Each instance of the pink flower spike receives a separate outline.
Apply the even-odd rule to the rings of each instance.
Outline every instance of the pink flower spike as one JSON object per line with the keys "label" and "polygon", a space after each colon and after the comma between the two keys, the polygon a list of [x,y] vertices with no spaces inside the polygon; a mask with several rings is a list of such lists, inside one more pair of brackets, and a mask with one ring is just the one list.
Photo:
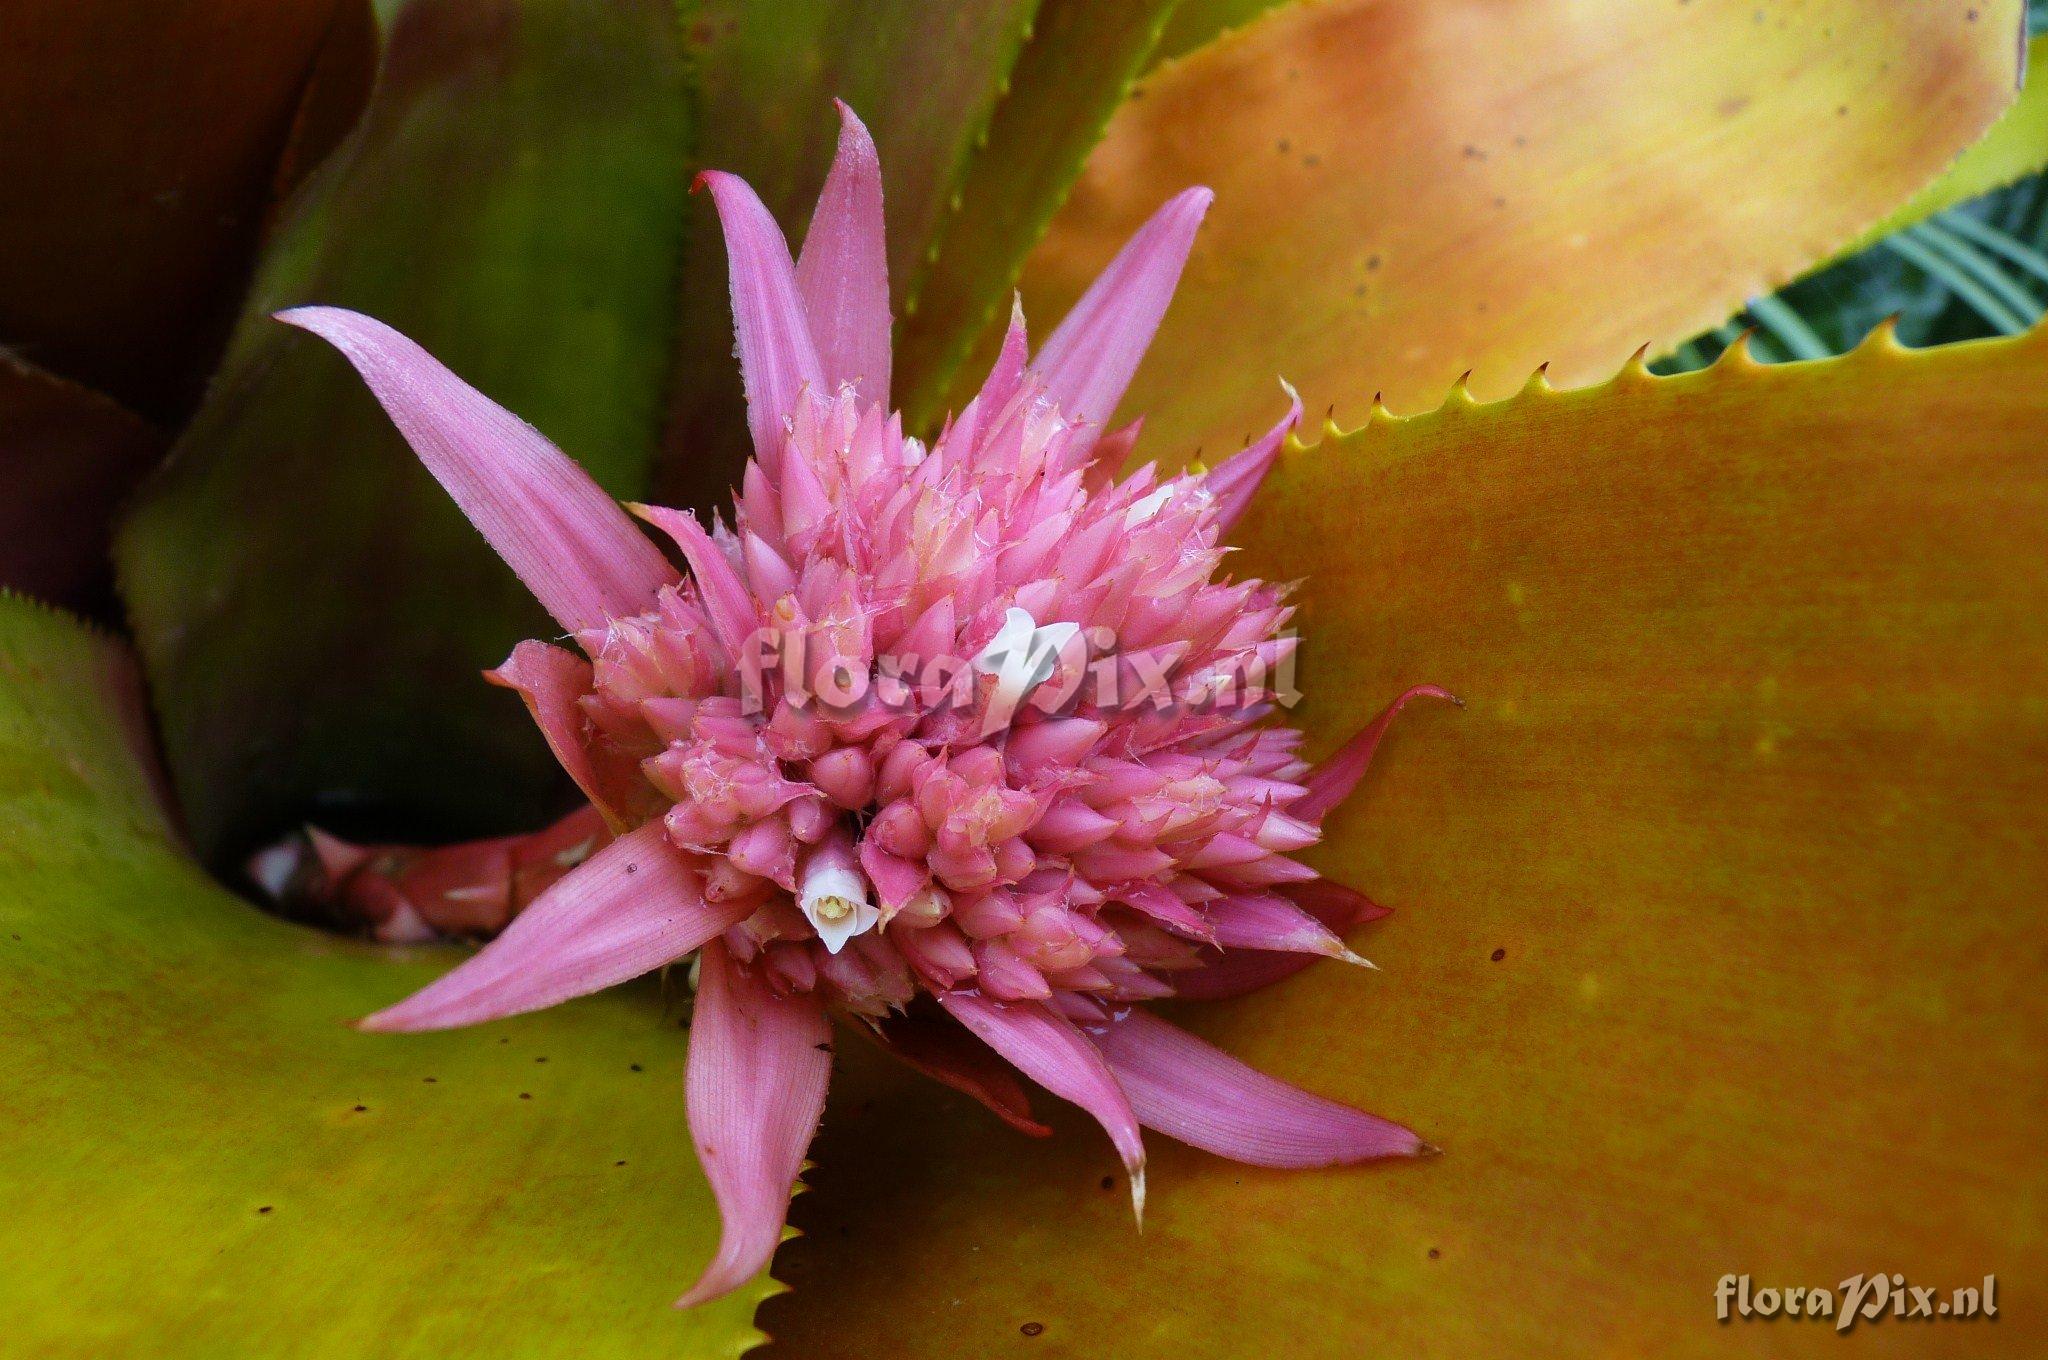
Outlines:
{"label": "pink flower spike", "polygon": [[1253,1069],[1192,1035],[1135,1007],[1120,1014],[1091,1034],[1144,1126],[1196,1147],[1248,1164],[1279,1168],[1306,1168],[1348,1164],[1381,1157],[1420,1155],[1435,1151],[1412,1132],[1391,1122],[1307,1092]]}
{"label": "pink flower spike", "polygon": [[1135,235],[1090,287],[1044,345],[1032,367],[1068,419],[1088,422],[1098,433],[1114,413],[1168,307],[1199,226],[1214,196],[1208,188],[1188,188],[1168,201]]}
{"label": "pink flower spike", "polygon": [[276,314],[276,319],[326,338],[353,364],[422,462],[552,616],[569,632],[601,626],[610,618],[635,615],[652,607],[658,590],[676,580],[674,569],[605,491],[540,433],[475,390],[401,333],[367,316],[331,307],[302,307]]}
{"label": "pink flower spike", "polygon": [[1227,533],[1249,507],[1259,487],[1276,462],[1282,443],[1300,422],[1302,415],[1300,398],[1294,388],[1283,381],[1282,385],[1289,398],[1289,409],[1286,415],[1260,440],[1227,459],[1203,478],[1203,486],[1214,498],[1213,516],[1219,533]]}
{"label": "pink flower spike", "polygon": [[795,270],[796,284],[827,385],[852,384],[864,402],[887,405],[891,379],[890,314],[881,170],[876,148],[867,129],[844,101],[835,101],[843,123],[835,158],[804,239]]}
{"label": "pink flower spike", "polygon": [[666,507],[629,503],[626,509],[671,537],[683,553],[720,641],[734,659],[740,658],[744,645],[760,626],[760,612],[738,571],[693,514]]}
{"label": "pink flower spike", "polygon": [[705,171],[698,178],[713,196],[728,250],[731,295],[749,422],[757,456],[772,480],[779,474],[786,422],[795,410],[800,391],[824,389],[823,371],[798,291],[794,268],[783,233],[749,185],[725,172]]}
{"label": "pink flower spike", "polygon": [[[1119,478],[1140,426],[1109,427],[1183,271],[1211,195],[1195,188],[1172,199],[1133,237],[1034,359],[1018,309],[982,391],[926,440],[887,408],[889,308],[880,172],[868,132],[843,106],[838,153],[798,262],[756,193],[728,174],[705,174],[728,244],[738,349],[757,454],[741,475],[728,530],[685,510],[631,507],[675,539],[688,566],[641,571],[624,613],[599,589],[572,600],[585,659],[538,642],[522,644],[491,678],[519,691],[564,767],[626,835],[546,888],[492,846],[442,860],[460,871],[421,884],[487,887],[500,918],[527,882],[531,906],[491,948],[368,1027],[430,1029],[527,1009],[625,978],[699,946],[705,958],[689,1067],[690,1125],[725,1220],[717,1256],[684,1305],[740,1287],[770,1260],[826,1083],[826,1015],[861,1020],[900,1056],[1035,1134],[1024,1077],[1090,1111],[1124,1160],[1141,1225],[1146,1173],[1141,1121],[1253,1163],[1299,1167],[1421,1150],[1410,1134],[1262,1077],[1170,1028],[1122,1013],[1154,998],[1233,995],[1327,957],[1359,963],[1342,934],[1379,909],[1302,861],[1404,703],[1442,689],[1411,689],[1317,772],[1264,677],[1292,653],[1285,587],[1229,577],[1224,541],[1302,416],[1298,399],[1265,437],[1208,472],[1164,478],[1151,465]],[[558,454],[372,322],[318,310],[293,316],[339,338],[437,472],[528,579],[588,582],[599,521],[643,563],[668,549],[615,509],[562,520],[560,489],[530,469],[568,468],[580,496],[600,494]],[[332,846],[329,857],[401,933],[416,926],[376,867]],[[544,529],[545,561],[521,537],[530,521]]]}
{"label": "pink flower spike", "polygon": [[692,862],[670,843],[657,821],[617,839],[536,899],[499,937],[473,957],[405,1001],[363,1019],[357,1027],[373,1032],[410,1032],[453,1028],[539,1009],[628,980],[684,956],[751,913],[751,905],[706,903]]}
{"label": "pink flower spike", "polygon": [[1130,1177],[1134,1212],[1142,1226],[1145,1192],[1145,1159],[1138,1119],[1104,1056],[1073,1023],[1039,1002],[998,1002],[970,992],[946,992],[937,997],[946,1010],[1015,1067],[1054,1094],[1082,1107],[1095,1117],[1109,1135]]}
{"label": "pink flower spike", "polygon": [[1287,808],[1288,815],[1316,825],[1350,795],[1364,775],[1388,727],[1408,703],[1421,696],[1440,699],[1462,708],[1463,701],[1444,689],[1431,685],[1417,685],[1402,693],[1377,717],[1313,772],[1304,783],[1308,793]]}
{"label": "pink flower spike", "polygon": [[721,942],[705,947],[692,1024],[686,1074],[687,1118],[700,1161],[719,1205],[723,1225],[718,1252],[698,1281],[675,1305],[685,1309],[727,1293],[748,1281],[768,1263],[780,1240],[792,1189],[823,1111],[831,1064],[830,1026],[816,994],[783,995],[731,958]]}

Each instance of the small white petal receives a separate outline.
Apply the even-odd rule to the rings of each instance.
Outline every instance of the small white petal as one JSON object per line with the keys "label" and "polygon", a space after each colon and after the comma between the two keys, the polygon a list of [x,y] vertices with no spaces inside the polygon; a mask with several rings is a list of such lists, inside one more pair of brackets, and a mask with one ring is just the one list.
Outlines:
{"label": "small white petal", "polygon": [[823,864],[807,873],[801,885],[799,907],[831,954],[837,954],[850,939],[876,927],[881,913],[869,900],[869,885],[858,871],[835,864]]}

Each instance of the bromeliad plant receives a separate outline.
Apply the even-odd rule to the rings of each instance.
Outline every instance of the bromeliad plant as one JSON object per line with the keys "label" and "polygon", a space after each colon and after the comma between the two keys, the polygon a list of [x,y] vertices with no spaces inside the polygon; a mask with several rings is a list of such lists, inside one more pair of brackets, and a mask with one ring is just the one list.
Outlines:
{"label": "bromeliad plant", "polygon": [[[552,749],[618,838],[536,898],[476,957],[363,1027],[412,1032],[503,1018],[589,993],[699,954],[687,1093],[692,1136],[725,1220],[718,1257],[681,1302],[691,1306],[741,1286],[767,1264],[827,1093],[831,1012],[870,1025],[885,1044],[1027,1131],[1045,1133],[1006,1063],[1101,1121],[1124,1164],[1141,1221],[1146,1197],[1141,1124],[1252,1165],[1310,1168],[1424,1151],[1413,1133],[1261,1075],[1139,1006],[1168,996],[1230,997],[1295,971],[1290,955],[1363,962],[1338,934],[1381,912],[1294,858],[1355,787],[1398,704],[1314,772],[1297,756],[1298,732],[1274,723],[1274,674],[1292,652],[1281,591],[1261,581],[1217,582],[1224,535],[1249,505],[1301,409],[1211,472],[1117,477],[1131,437],[1102,435],[1168,304],[1211,195],[1188,189],[1146,224],[1032,359],[1019,311],[986,383],[926,449],[889,409],[890,325],[880,164],[869,132],[843,105],[844,133],[799,259],[743,180],[707,172],[729,248],[733,306],[754,446],[729,530],[664,507],[631,507],[672,539],[691,570],[686,582],[613,501],[563,454],[390,328],[360,314],[312,306],[279,314],[346,353],[435,476],[589,659],[529,640],[492,677],[521,695]],[[910,1012],[929,997],[958,1028]],[[1083,632],[1118,649],[1089,662]]]}
{"label": "bromeliad plant", "polygon": [[[2043,762],[2048,759],[2044,337],[1906,352],[1884,331],[1837,361],[1762,367],[1739,345],[1705,371],[1658,380],[1629,355],[1672,347],[1886,222],[1907,222],[2047,160],[2038,85],[2021,94],[2017,4],[1229,3],[443,0],[396,2],[361,119],[367,12],[336,0],[289,0],[242,24],[49,16],[2,71],[37,210],[0,220],[0,431],[14,483],[1,568],[68,589],[156,434],[79,379],[183,428],[170,461],[121,517],[116,556],[135,651],[12,597],[0,603],[1,1307],[30,1348],[69,1354],[733,1354],[769,1330],[787,1356],[1357,1354],[1702,1353],[1730,1342],[1710,1312],[1721,1275],[1809,1287],[1880,1270],[1943,1289],[1999,1274],[2010,1315],[1906,1339],[2038,1351],[2022,1281],[2041,1275]],[[497,936],[472,957],[345,938],[267,916],[211,880],[305,821],[345,833],[258,855],[256,879],[386,942]],[[177,398],[250,235],[269,222],[242,318],[189,424]],[[1161,1129],[1141,1234],[1090,1115],[1140,1187],[1138,1126]],[[1416,1165],[1338,1166],[1423,1149],[1360,1104],[1417,1122],[1448,1154]],[[1281,374],[1329,421],[1306,448],[1279,415]],[[819,1111],[796,1240],[769,1260]],[[1839,1346],[1830,1328],[1777,1319],[1771,1349]],[[684,194],[705,166],[726,246]],[[1012,290],[1034,319],[1067,318],[1032,352]],[[880,1043],[829,1046],[828,1010]],[[1082,1108],[1029,1106],[1018,1072]],[[168,126],[218,130],[167,155]]]}

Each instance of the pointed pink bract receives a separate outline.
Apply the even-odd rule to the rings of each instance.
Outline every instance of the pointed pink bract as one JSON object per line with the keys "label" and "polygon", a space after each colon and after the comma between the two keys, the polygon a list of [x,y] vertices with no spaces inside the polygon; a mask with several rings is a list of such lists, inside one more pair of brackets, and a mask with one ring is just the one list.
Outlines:
{"label": "pointed pink bract", "polygon": [[[1175,996],[1196,1000],[1218,1000],[1244,995],[1289,978],[1311,966],[1320,955],[1240,948],[1218,955],[1200,967],[1173,973],[1172,984]],[[1354,927],[1387,916],[1389,910],[1352,889],[1325,879],[1286,885],[1283,893],[1340,939]]]}
{"label": "pointed pink bract", "polygon": [[1352,1163],[1378,1157],[1417,1155],[1429,1149],[1414,1133],[1388,1121],[1305,1091],[1260,1072],[1163,1020],[1135,1008],[1090,1032],[1144,1126],[1199,1148],[1249,1164],[1281,1168],[1304,1168]]}
{"label": "pointed pink bract", "polygon": [[751,187],[737,177],[723,172],[705,171],[698,181],[709,188],[719,216],[728,253],[732,307],[751,431],[757,457],[772,476],[780,469],[786,421],[794,411],[800,391],[825,387],[823,369],[799,293],[794,268],[785,237]]}
{"label": "pointed pink bract", "polygon": [[1463,702],[1448,691],[1434,685],[1419,685],[1410,688],[1391,702],[1377,717],[1313,772],[1306,782],[1307,794],[1289,808],[1291,816],[1318,823],[1347,798],[1366,772],[1378,746],[1392,722],[1412,700],[1422,697],[1436,698],[1457,705]]}
{"label": "pointed pink bract", "polygon": [[1299,397],[1292,387],[1284,384],[1289,398],[1289,411],[1276,425],[1257,441],[1214,468],[1204,480],[1204,487],[1215,499],[1214,513],[1221,532],[1227,533],[1249,508],[1259,487],[1275,463],[1284,440],[1301,421],[1302,409]]}
{"label": "pointed pink bract", "polygon": [[1137,1117],[1109,1065],[1098,1050],[1074,1024],[1044,1004],[1033,1001],[1001,1002],[968,992],[948,992],[937,997],[947,1011],[1015,1067],[1048,1090],[1090,1112],[1108,1133],[1129,1175],[1135,1212],[1142,1221],[1145,1195],[1145,1156]]}
{"label": "pointed pink bract", "polygon": [[301,307],[277,314],[277,319],[320,335],[348,357],[420,459],[510,567],[563,627],[573,633],[651,608],[657,591],[677,578],[673,568],[602,487],[537,431],[472,388],[401,333],[369,317],[334,307]]}
{"label": "pointed pink bract", "polygon": [[518,692],[556,759],[615,832],[632,823],[632,813],[647,801],[647,789],[636,762],[604,748],[583,712],[579,702],[593,687],[593,667],[584,659],[550,644],[529,640],[517,644],[509,658],[485,676],[491,682]]}
{"label": "pointed pink bract", "polygon": [[411,997],[360,1022],[364,1030],[398,1032],[445,1029],[536,1010],[631,979],[691,953],[746,915],[746,909],[705,902],[694,865],[667,840],[658,821],[618,838],[541,895],[483,950]]}
{"label": "pointed pink bract", "polygon": [[736,965],[722,944],[705,947],[692,1023],[686,1080],[687,1117],[701,1165],[719,1204],[723,1229],[716,1257],[676,1306],[689,1307],[737,1288],[766,1266],[780,1240],[792,1188],[823,1111],[831,1063],[830,1028],[816,996],[780,994],[755,972]]}
{"label": "pointed pink bract", "polygon": [[1276,894],[1259,894],[1226,898],[1210,904],[1207,915],[1212,940],[1226,951],[1244,949],[1313,954],[1333,958],[1347,958],[1351,952],[1328,927],[1287,899]]}
{"label": "pointed pink bract", "polygon": [[1173,197],[1146,222],[1084,294],[1042,348],[1031,368],[1043,381],[1048,394],[1070,418],[1087,422],[1100,432],[1114,414],[1167,309],[1213,193],[1205,188],[1192,188]]}
{"label": "pointed pink bract", "polygon": [[746,640],[760,626],[760,611],[735,567],[692,514],[660,506],[634,505],[632,511],[667,534],[682,550],[716,633],[731,655],[737,659]]}
{"label": "pointed pink bract", "polygon": [[827,385],[851,384],[865,401],[887,406],[891,376],[890,311],[881,170],[877,152],[868,130],[844,102],[837,102],[843,125],[834,161],[810,223],[796,266],[796,283]]}

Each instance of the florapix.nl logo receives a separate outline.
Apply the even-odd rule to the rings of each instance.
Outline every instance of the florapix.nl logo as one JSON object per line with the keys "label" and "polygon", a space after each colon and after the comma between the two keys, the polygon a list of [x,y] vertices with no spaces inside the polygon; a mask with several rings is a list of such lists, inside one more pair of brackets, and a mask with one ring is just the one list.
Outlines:
{"label": "florapix.nl logo", "polygon": [[1782,1319],[1826,1322],[1845,1334],[1861,1323],[1995,1319],[1998,1313],[1996,1276],[1988,1274],[1977,1284],[1946,1289],[1911,1284],[1901,1273],[1875,1273],[1850,1276],[1834,1286],[1754,1286],[1750,1274],[1723,1274],[1714,1286],[1715,1316],[1721,1322]]}
{"label": "florapix.nl logo", "polygon": [[1122,648],[1114,631],[1067,622],[1039,623],[1026,609],[1010,607],[991,639],[971,657],[901,651],[876,656],[865,644],[864,632],[853,620],[779,621],[756,631],[742,646],[739,665],[743,711],[761,713],[783,704],[842,717],[866,711],[975,713],[982,737],[1008,727],[1027,706],[1051,717],[1086,706],[1101,712],[1226,713],[1264,704],[1290,708],[1302,698],[1294,680],[1298,639],[1290,632],[1246,642],[1189,667],[1185,644]]}

